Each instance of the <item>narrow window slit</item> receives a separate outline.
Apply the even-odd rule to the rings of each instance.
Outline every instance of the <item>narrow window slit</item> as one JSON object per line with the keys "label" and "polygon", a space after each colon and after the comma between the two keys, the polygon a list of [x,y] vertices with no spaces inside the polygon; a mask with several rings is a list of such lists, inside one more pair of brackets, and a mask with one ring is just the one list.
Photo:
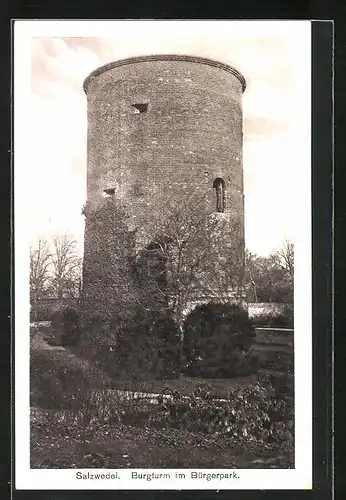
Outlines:
{"label": "narrow window slit", "polygon": [[213,183],[213,188],[215,188],[216,192],[216,211],[220,213],[224,213],[225,211],[225,204],[226,199],[225,188],[225,181],[221,178],[216,178]]}

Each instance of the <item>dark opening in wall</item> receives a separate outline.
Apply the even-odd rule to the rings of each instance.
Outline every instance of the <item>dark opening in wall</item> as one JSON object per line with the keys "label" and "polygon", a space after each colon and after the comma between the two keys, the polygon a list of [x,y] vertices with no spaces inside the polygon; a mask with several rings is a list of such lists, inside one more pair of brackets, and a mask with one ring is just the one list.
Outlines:
{"label": "dark opening in wall", "polygon": [[106,188],[108,189],[104,189],[104,191],[103,191],[105,195],[110,196],[114,195],[116,190],[115,188]]}
{"label": "dark opening in wall", "polygon": [[226,197],[225,181],[221,178],[216,178],[213,183],[213,188],[215,188],[216,192],[216,211],[220,213],[225,213]]}
{"label": "dark opening in wall", "polygon": [[146,113],[148,110],[148,103],[134,103],[132,105],[134,109],[134,113],[137,114]]}

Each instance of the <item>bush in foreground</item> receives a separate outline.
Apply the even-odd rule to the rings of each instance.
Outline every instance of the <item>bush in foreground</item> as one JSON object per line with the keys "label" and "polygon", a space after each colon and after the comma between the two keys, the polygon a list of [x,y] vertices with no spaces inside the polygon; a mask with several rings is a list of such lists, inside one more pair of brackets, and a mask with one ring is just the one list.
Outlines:
{"label": "bush in foreground", "polygon": [[71,307],[65,307],[65,308],[55,312],[51,317],[51,327],[53,331],[57,332],[56,338],[51,342],[47,342],[65,346],[73,346],[78,343],[80,330],[79,325],[79,312],[77,308]]}
{"label": "bush in foreground", "polygon": [[[92,342],[90,333],[87,340],[80,348],[81,355],[93,361],[111,377],[117,380],[149,380],[175,378],[179,370],[179,343],[177,327],[169,315],[160,312],[148,311],[138,306],[134,315],[135,320],[116,325],[109,336],[105,330],[103,340],[100,333],[102,326],[96,324],[93,329],[98,330],[95,335],[95,341]],[[112,338],[111,344],[107,339]]]}
{"label": "bush in foreground", "polygon": [[179,342],[177,329],[173,320],[165,314],[148,311],[139,310],[136,319],[136,325],[123,330],[116,346],[114,359],[118,375],[140,380],[144,377],[161,379],[176,377],[179,369]]}
{"label": "bush in foreground", "polygon": [[222,437],[229,437],[239,444],[245,443],[270,445],[271,443],[279,444],[290,449],[293,445],[293,399],[292,395],[274,388],[271,382],[256,382],[249,387],[231,392],[226,400],[215,400],[207,387],[201,387],[189,397],[185,398],[176,392],[171,394],[170,399],[161,396],[158,409],[152,416],[152,421],[161,426],[165,422],[174,427],[184,427],[193,432],[200,432]]}
{"label": "bush in foreground", "polygon": [[258,363],[256,355],[249,351],[256,334],[246,311],[237,305],[217,304],[207,304],[196,308],[187,318],[184,325],[185,334],[184,343],[184,352],[187,360],[186,373],[191,376],[197,376],[205,378],[228,378],[248,375],[257,371]]}
{"label": "bush in foreground", "polygon": [[89,365],[85,366],[82,361],[72,362],[70,356],[65,352],[50,350],[41,350],[31,349],[30,358],[30,386],[31,406],[37,406],[42,408],[58,410],[64,409],[71,410],[79,410],[82,405],[88,405],[89,395],[96,390],[102,390],[107,384],[107,380],[101,372],[95,368],[91,368]]}

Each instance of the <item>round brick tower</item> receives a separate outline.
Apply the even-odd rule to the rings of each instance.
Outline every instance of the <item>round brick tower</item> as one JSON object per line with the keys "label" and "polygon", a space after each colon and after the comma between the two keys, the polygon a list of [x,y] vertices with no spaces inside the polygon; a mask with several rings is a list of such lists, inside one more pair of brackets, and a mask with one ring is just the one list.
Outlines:
{"label": "round brick tower", "polygon": [[[99,205],[105,196],[113,196],[120,200],[134,224],[145,232],[145,228],[167,199],[183,197],[193,193],[205,197],[208,207],[226,220],[230,228],[237,227],[232,237],[244,241],[243,148],[242,115],[242,95],[246,85],[244,77],[233,67],[219,62],[194,56],[172,55],[154,55],[126,59],[110,63],[95,70],[86,78],[84,85],[88,106],[88,138],[87,199],[91,210]],[[86,233],[85,248],[89,244]]]}

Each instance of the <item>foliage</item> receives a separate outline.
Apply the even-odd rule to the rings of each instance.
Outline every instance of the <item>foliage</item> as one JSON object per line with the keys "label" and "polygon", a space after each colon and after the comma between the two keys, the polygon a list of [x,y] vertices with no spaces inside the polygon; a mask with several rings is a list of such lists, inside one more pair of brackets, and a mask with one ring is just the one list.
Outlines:
{"label": "foliage", "polygon": [[131,379],[172,377],[175,372],[177,360],[177,330],[174,322],[167,310],[156,308],[147,286],[143,285],[138,281],[135,240],[136,232],[129,229],[128,217],[116,200],[107,199],[102,206],[95,209],[86,209],[86,235],[88,242],[86,249],[84,265],[84,287],[81,302],[81,342],[85,345],[86,357],[92,355],[94,361],[113,377]]}
{"label": "foliage", "polygon": [[92,386],[95,389],[101,389],[105,384],[105,380],[101,377],[99,372],[93,371],[90,366],[84,367],[83,363],[68,363],[67,354],[64,352],[64,360],[58,357],[53,350],[43,350],[32,349],[30,355],[30,384],[31,406],[39,406],[43,408],[66,409],[70,409],[76,406],[76,400],[80,394],[86,394]]}
{"label": "foliage", "polygon": [[293,244],[289,242],[285,242],[281,248],[267,257],[259,256],[247,251],[245,257],[245,280],[249,301],[258,302],[268,302],[293,303],[294,271]]}
{"label": "foliage", "polygon": [[[128,216],[116,199],[107,199],[101,207],[85,207],[87,245],[84,260],[84,288],[81,303],[82,328],[87,340],[97,344],[98,356],[104,356],[107,367],[111,363],[118,374],[124,364],[131,367],[131,376],[136,377],[140,376],[139,366],[151,373],[164,373],[167,377],[167,370],[161,367],[169,362],[158,355],[162,352],[171,351],[174,359],[177,351],[177,332],[174,326],[174,343],[162,338],[157,317],[166,318],[165,320],[180,327],[188,304],[203,289],[210,297],[210,291],[223,288],[216,282],[219,248],[223,233],[220,219],[213,216],[208,210],[204,199],[191,197],[178,204],[174,203],[167,204],[164,215],[158,219],[150,232],[154,235],[144,250],[136,251],[136,230],[130,231]],[[229,257],[231,262],[231,247],[228,243]],[[235,271],[232,278],[239,279]],[[175,358],[170,371],[176,363]],[[212,251],[215,258],[210,258]]]}
{"label": "foliage", "polygon": [[85,208],[86,221],[86,238],[89,244],[85,247],[84,260],[83,289],[81,300],[81,323],[84,331],[94,342],[102,344],[115,344],[117,337],[125,326],[133,323],[135,309],[139,301],[138,291],[134,283],[133,268],[132,262],[135,254],[135,234],[128,230],[126,214],[116,202],[108,198],[98,209]]}
{"label": "foliage", "polygon": [[237,305],[215,304],[210,303],[196,308],[186,319],[184,325],[184,352],[187,362],[187,371],[188,375],[212,378],[232,377],[251,374],[257,370],[257,360],[255,355],[248,350],[253,343],[255,333],[246,311]]}
{"label": "foliage", "polygon": [[60,338],[60,345],[67,346],[72,346],[77,344],[79,340],[80,333],[79,316],[79,312],[78,308],[67,307],[54,313],[51,318],[51,326],[53,329],[62,331]]}
{"label": "foliage", "polygon": [[31,301],[32,305],[32,308],[30,312],[30,322],[50,321],[51,319],[51,307],[47,304],[41,304],[39,300],[35,303],[35,299]]}
{"label": "foliage", "polygon": [[147,398],[139,399],[130,394],[127,396],[110,388],[97,370],[65,370],[48,360],[44,363],[41,355],[40,359],[35,358],[35,367],[40,366],[41,370],[32,379],[32,404],[49,409],[64,409],[70,412],[63,421],[69,426],[77,425],[78,433],[85,437],[94,435],[95,429],[106,425],[109,431],[115,426],[124,424],[145,429],[180,429],[194,434],[210,436],[214,439],[229,440],[229,446],[247,449],[269,449],[273,446],[279,447],[281,453],[293,453],[294,418],[293,397],[289,385],[283,380],[263,380],[252,383],[249,387],[232,390],[227,398],[221,399],[216,398],[206,383],[200,386],[188,396],[182,396],[180,392],[164,389],[155,402]]}
{"label": "foliage", "polygon": [[231,392],[227,400],[214,400],[208,386],[202,386],[189,397],[181,397],[178,392],[171,393],[167,399],[167,393],[160,398],[158,411],[151,417],[157,424],[165,422],[172,427],[185,427],[194,432],[200,432],[227,437],[231,437],[239,444],[250,441],[262,446],[269,442],[274,442],[291,447],[293,443],[293,420],[294,416],[293,399],[291,395],[275,390],[270,382],[257,382],[246,388]]}
{"label": "foliage", "polygon": [[98,362],[107,373],[118,380],[123,379],[127,380],[158,379],[175,377],[179,368],[179,342],[177,329],[173,320],[167,315],[161,312],[146,311],[137,306],[136,313],[136,323],[127,325],[119,331],[115,344],[111,346],[107,345],[98,351],[96,358]]}
{"label": "foliage", "polygon": [[[227,394],[220,396],[207,384],[202,384],[183,397],[182,392],[164,388],[158,398],[149,395],[139,398],[132,394],[112,389],[110,379],[93,364],[87,363],[66,352],[43,349],[32,349],[31,358],[31,407],[44,408],[49,416],[42,429],[45,442],[49,442],[52,431],[60,437],[53,447],[69,443],[73,436],[80,443],[87,443],[101,435],[106,440],[118,430],[129,432],[133,439],[140,432],[145,440],[155,435],[163,439],[171,439],[173,450],[180,435],[184,437],[187,447],[196,446],[196,453],[200,447],[216,446],[220,442],[228,450],[240,449],[256,453],[261,449],[261,456],[266,453],[284,455],[287,461],[292,464],[294,426],[293,421],[293,377],[262,377],[245,387],[236,386]],[[63,446],[62,451],[70,452],[70,448]]]}
{"label": "foliage", "polygon": [[51,306],[45,301],[57,299],[60,301],[67,296],[70,299],[77,300],[79,296],[81,285],[81,266],[82,262],[76,250],[76,242],[71,235],[65,234],[54,235],[52,242],[46,239],[40,238],[35,246],[30,247],[30,296],[31,310],[30,317],[31,321],[36,321],[49,320],[51,315]]}
{"label": "foliage", "polygon": [[39,315],[38,313],[37,306],[38,300],[44,296],[49,286],[49,269],[51,258],[51,254],[47,240],[40,238],[37,243],[36,247],[30,247],[30,300],[32,308],[30,316],[32,321],[38,321],[44,317],[44,311],[41,310]]}
{"label": "foliage", "polygon": [[190,302],[201,296],[224,296],[228,301],[230,292],[238,292],[242,289],[243,271],[244,273],[242,243],[239,247],[238,237],[239,229],[234,225],[232,238],[229,234],[224,219],[219,217],[209,209],[205,198],[194,195],[178,201],[167,202],[164,213],[160,212],[160,217],[154,219],[151,232],[153,236],[148,244],[139,257],[138,265],[142,281],[151,290],[150,297],[155,297],[156,302],[160,303],[168,309],[178,325],[182,324],[185,309]]}

